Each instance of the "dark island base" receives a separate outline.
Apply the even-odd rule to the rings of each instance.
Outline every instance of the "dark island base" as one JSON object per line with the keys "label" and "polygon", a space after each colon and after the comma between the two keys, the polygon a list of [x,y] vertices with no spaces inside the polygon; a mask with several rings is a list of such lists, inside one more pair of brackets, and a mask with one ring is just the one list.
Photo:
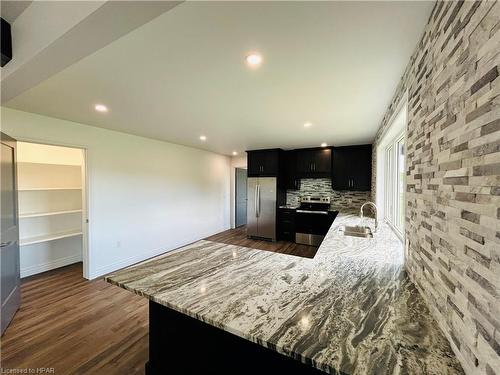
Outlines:
{"label": "dark island base", "polygon": [[149,301],[149,361],[146,365],[146,375],[185,374],[245,374],[294,374],[319,375],[325,373],[291,358],[193,318],[175,311],[157,303]]}

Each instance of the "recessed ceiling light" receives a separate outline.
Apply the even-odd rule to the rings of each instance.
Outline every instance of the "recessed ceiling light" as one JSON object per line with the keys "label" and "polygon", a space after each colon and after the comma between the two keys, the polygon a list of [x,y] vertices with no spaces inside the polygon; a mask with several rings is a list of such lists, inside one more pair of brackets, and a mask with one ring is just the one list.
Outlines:
{"label": "recessed ceiling light", "polygon": [[235,151],[233,151],[232,154],[234,156],[238,155],[239,154]]}
{"label": "recessed ceiling light", "polygon": [[252,53],[248,55],[247,55],[245,59],[248,65],[252,67],[257,67],[261,64],[263,59],[261,55],[257,53]]}
{"label": "recessed ceiling light", "polygon": [[321,147],[327,147],[327,143],[323,143],[325,142],[321,143]]}
{"label": "recessed ceiling light", "polygon": [[207,139],[207,137],[203,135],[202,135],[198,138],[202,141],[206,141]]}
{"label": "recessed ceiling light", "polygon": [[103,112],[103,113],[108,111],[108,110],[107,106],[106,106],[102,104],[96,104],[95,106],[95,110],[99,112]]}
{"label": "recessed ceiling light", "polygon": [[304,125],[305,128],[308,128],[312,126],[312,123],[310,122],[305,122]]}

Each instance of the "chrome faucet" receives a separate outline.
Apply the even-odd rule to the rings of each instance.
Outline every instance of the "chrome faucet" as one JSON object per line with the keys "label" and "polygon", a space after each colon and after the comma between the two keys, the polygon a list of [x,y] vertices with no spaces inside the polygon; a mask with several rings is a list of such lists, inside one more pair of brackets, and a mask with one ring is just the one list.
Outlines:
{"label": "chrome faucet", "polygon": [[375,213],[375,228],[373,232],[375,232],[377,231],[378,223],[378,218],[377,207],[373,202],[369,201],[367,201],[361,206],[360,211],[360,215],[361,221],[363,218],[363,209],[365,205],[369,205],[373,206]]}

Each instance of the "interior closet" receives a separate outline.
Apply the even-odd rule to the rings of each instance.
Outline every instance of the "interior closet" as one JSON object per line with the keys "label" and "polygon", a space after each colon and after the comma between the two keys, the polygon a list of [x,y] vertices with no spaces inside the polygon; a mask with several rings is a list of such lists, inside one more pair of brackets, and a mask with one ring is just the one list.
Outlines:
{"label": "interior closet", "polygon": [[85,180],[84,153],[82,149],[23,142],[18,142],[17,151],[20,252],[20,266],[21,278],[82,261],[84,244],[85,192]]}

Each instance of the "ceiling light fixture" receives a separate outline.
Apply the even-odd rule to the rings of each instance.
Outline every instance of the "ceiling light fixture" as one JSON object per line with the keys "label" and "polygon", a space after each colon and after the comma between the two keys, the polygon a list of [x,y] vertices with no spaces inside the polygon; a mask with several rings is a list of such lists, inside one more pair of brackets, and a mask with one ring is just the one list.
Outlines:
{"label": "ceiling light fixture", "polygon": [[232,153],[233,157],[234,156],[238,155],[238,152],[234,151]]}
{"label": "ceiling light fixture", "polygon": [[202,135],[198,138],[202,141],[206,141],[207,139],[207,137],[203,135]]}
{"label": "ceiling light fixture", "polygon": [[101,112],[101,113],[108,112],[108,110],[107,106],[106,106],[102,104],[96,104],[95,107],[94,107],[96,111]]}
{"label": "ceiling light fixture", "polygon": [[327,143],[323,143],[325,142],[321,143],[321,147],[327,147]]}
{"label": "ceiling light fixture", "polygon": [[304,125],[305,128],[308,128],[312,126],[312,123],[310,122],[305,122]]}
{"label": "ceiling light fixture", "polygon": [[262,63],[263,59],[261,55],[257,53],[252,53],[248,55],[247,55],[245,59],[247,63],[250,67],[257,67]]}

